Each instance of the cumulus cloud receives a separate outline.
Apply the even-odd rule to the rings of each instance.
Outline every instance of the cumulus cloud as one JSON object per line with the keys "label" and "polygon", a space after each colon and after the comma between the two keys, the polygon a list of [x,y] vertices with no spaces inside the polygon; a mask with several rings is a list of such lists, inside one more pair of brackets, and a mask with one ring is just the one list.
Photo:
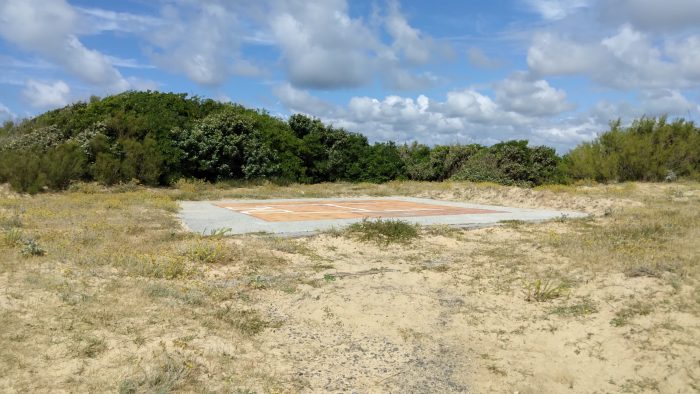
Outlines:
{"label": "cumulus cloud", "polygon": [[447,99],[444,105],[436,104],[433,108],[443,108],[447,110],[443,113],[449,116],[454,117],[465,118],[472,122],[479,123],[489,123],[499,119],[500,109],[492,99],[472,89],[467,89],[459,91],[452,91],[447,93]]}
{"label": "cumulus cloud", "polygon": [[685,116],[690,113],[700,113],[700,105],[689,100],[678,90],[670,89],[661,89],[652,91],[644,91],[640,94],[641,98],[640,109],[643,114],[649,116],[659,116],[663,115],[680,116]]}
{"label": "cumulus cloud", "polygon": [[185,75],[196,83],[212,86],[221,84],[233,74],[232,62],[237,58],[240,44],[237,15],[233,10],[232,4],[222,1],[199,2],[179,1],[176,7],[172,5],[165,5],[162,10],[163,28],[156,30],[149,38],[154,47],[151,56],[153,62],[167,70]]}
{"label": "cumulus cloud", "polygon": [[97,51],[86,48],[76,36],[77,15],[74,9],[63,0],[50,1],[32,0],[5,0],[0,5],[0,36],[27,51],[34,52],[63,67],[67,70],[86,81],[97,85],[106,86],[115,91],[128,89],[128,83],[104,55]]}
{"label": "cumulus cloud", "polygon": [[353,97],[344,106],[334,105],[312,95],[308,91],[295,89],[289,84],[277,89],[276,93],[285,106],[295,112],[303,112],[320,118],[332,124],[365,134],[373,141],[392,140],[402,142],[417,140],[435,144],[475,142],[489,144],[508,139],[529,139],[536,144],[550,144],[563,151],[584,140],[592,138],[606,126],[586,118],[582,121],[569,119],[561,120],[519,114],[504,107],[487,95],[472,88],[459,89],[447,92],[443,100],[436,100],[423,95],[412,97],[394,95],[378,98],[365,96]]}
{"label": "cumulus cloud", "polygon": [[60,80],[53,82],[42,82],[30,79],[26,83],[25,87],[22,91],[22,96],[32,107],[45,109],[50,108],[62,107],[70,103],[70,95],[71,91],[69,86],[65,82]]}
{"label": "cumulus cloud", "polygon": [[694,51],[700,44],[699,37],[693,36],[681,40],[670,38],[662,44],[656,44],[648,34],[639,31],[626,23],[613,34],[598,41],[592,42],[575,41],[550,32],[536,34],[528,51],[527,62],[533,72],[540,75],[584,75],[605,86],[622,89],[690,88],[700,86],[700,73],[693,65],[699,55]]}
{"label": "cumulus cloud", "polygon": [[359,86],[369,82],[378,66],[377,55],[384,51],[383,46],[373,33],[361,20],[351,18],[348,14],[347,3],[343,0],[331,0],[320,2],[310,2],[303,0],[277,3],[270,21],[271,29],[276,41],[280,45],[290,81],[296,86],[308,88],[329,89]]}
{"label": "cumulus cloud", "polygon": [[535,79],[522,72],[517,72],[495,85],[496,100],[504,109],[528,116],[547,116],[556,115],[573,109],[575,107],[571,103],[567,102],[567,97],[566,92],[560,89],[553,88],[547,81],[539,79]]}
{"label": "cumulus cloud", "polygon": [[435,55],[445,54],[447,50],[432,39],[410,25],[400,9],[397,1],[389,1],[386,15],[377,16],[378,23],[390,38],[390,42],[386,43],[381,38],[381,32],[377,27],[368,25],[363,19],[350,17],[347,0],[333,0],[314,2],[297,0],[273,2],[269,27],[275,42],[281,47],[283,63],[287,71],[289,81],[296,87],[318,89],[335,89],[361,86],[368,84],[376,77],[384,78],[386,85],[393,89],[409,90],[427,87],[437,79],[429,73],[411,73],[408,66],[429,63]]}
{"label": "cumulus cloud", "polygon": [[397,0],[389,0],[388,14],[385,19],[386,29],[393,39],[393,46],[410,64],[424,64],[430,61],[431,56],[434,51],[436,44],[430,37],[426,37],[421,31],[409,25],[408,21],[401,11]]}
{"label": "cumulus cloud", "polygon": [[605,54],[603,48],[594,43],[590,43],[577,42],[558,35],[552,32],[542,32],[534,35],[532,43],[528,50],[527,59],[528,66],[536,72],[546,75],[559,75],[576,74],[591,71],[602,68],[607,68],[604,63]]}

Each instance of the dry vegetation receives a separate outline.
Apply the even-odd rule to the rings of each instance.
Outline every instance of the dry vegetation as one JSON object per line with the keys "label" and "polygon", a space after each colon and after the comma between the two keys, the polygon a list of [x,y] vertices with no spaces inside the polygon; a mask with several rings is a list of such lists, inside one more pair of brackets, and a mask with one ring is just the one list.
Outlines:
{"label": "dry vegetation", "polygon": [[[69,192],[28,197],[0,191],[0,391],[239,392],[357,391],[362,392],[691,392],[700,390],[700,186],[696,183],[556,186],[530,189],[460,183],[341,184],[281,187],[269,185],[229,187],[183,182],[177,188],[152,190],[130,185],[106,190],[94,185],[78,185]],[[384,229],[367,226],[300,239],[283,239],[259,235],[228,237],[184,233],[175,218],[178,198],[192,199],[349,196],[354,195],[407,195],[520,206],[577,209],[592,213],[591,219],[531,224],[511,222],[499,227],[471,230],[431,227],[406,230],[396,223],[387,226],[393,235],[381,235]]]}

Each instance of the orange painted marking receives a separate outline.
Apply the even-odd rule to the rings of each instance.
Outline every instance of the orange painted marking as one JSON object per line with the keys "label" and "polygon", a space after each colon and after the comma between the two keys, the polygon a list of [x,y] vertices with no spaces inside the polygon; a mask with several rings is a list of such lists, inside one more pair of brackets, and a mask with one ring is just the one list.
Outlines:
{"label": "orange painted marking", "polygon": [[396,200],[363,200],[343,201],[326,200],[322,201],[301,201],[241,203],[218,203],[214,205],[270,222],[299,221],[344,219],[434,216],[472,214],[499,213],[503,211],[457,207]]}

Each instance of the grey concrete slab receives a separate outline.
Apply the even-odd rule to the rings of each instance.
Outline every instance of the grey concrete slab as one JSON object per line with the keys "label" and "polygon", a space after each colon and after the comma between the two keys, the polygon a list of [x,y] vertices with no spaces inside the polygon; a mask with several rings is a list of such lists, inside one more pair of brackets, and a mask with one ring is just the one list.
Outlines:
{"label": "grey concrete slab", "polygon": [[527,221],[544,221],[563,217],[572,218],[587,217],[586,213],[568,211],[517,208],[407,197],[362,197],[364,198],[300,199],[233,200],[203,201],[180,201],[181,210],[178,215],[185,228],[191,231],[206,234],[217,229],[230,229],[229,234],[240,234],[261,232],[289,236],[308,235],[335,228],[340,228],[363,219],[344,219],[301,221],[270,222],[214,205],[219,203],[321,202],[325,200],[342,201],[367,200],[391,200],[467,208],[502,211],[498,213],[462,214],[454,215],[403,217],[393,219],[424,225],[434,225],[438,224],[465,227],[477,227],[494,225],[502,221],[514,220]]}

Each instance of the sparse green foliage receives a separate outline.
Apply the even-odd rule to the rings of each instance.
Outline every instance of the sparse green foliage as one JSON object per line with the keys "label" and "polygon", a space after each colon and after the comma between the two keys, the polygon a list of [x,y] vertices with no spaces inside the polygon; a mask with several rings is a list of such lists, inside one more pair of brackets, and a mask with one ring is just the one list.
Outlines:
{"label": "sparse green foliage", "polygon": [[369,220],[365,219],[360,222],[354,223],[349,226],[346,231],[350,234],[356,236],[361,240],[375,242],[380,244],[399,243],[407,243],[412,240],[419,237],[420,233],[420,227],[400,220],[385,220],[381,219],[377,220]]}
{"label": "sparse green foliage", "polygon": [[598,312],[598,308],[594,302],[589,298],[584,298],[574,303],[566,305],[558,306],[552,309],[551,312],[553,314],[565,317],[582,317],[593,314]]}
{"label": "sparse green foliage", "polygon": [[257,311],[249,309],[244,310],[232,308],[230,305],[225,305],[227,306],[218,309],[215,314],[215,317],[229,324],[243,334],[248,335],[255,335],[270,327],[270,322],[263,319]]}
{"label": "sparse green foliage", "polygon": [[610,322],[611,326],[620,327],[628,324],[633,317],[640,316],[644,316],[650,314],[652,310],[651,306],[640,301],[636,301],[621,309],[617,311],[614,318]]}
{"label": "sparse green foliage", "polygon": [[26,257],[38,256],[42,256],[46,254],[46,251],[38,243],[34,238],[30,238],[23,241],[22,255]]}
{"label": "sparse green foliage", "polygon": [[525,300],[529,302],[537,301],[538,302],[545,302],[560,297],[568,287],[564,284],[559,284],[555,285],[553,281],[548,279],[543,280],[538,278],[531,282],[524,284],[525,296]]}

